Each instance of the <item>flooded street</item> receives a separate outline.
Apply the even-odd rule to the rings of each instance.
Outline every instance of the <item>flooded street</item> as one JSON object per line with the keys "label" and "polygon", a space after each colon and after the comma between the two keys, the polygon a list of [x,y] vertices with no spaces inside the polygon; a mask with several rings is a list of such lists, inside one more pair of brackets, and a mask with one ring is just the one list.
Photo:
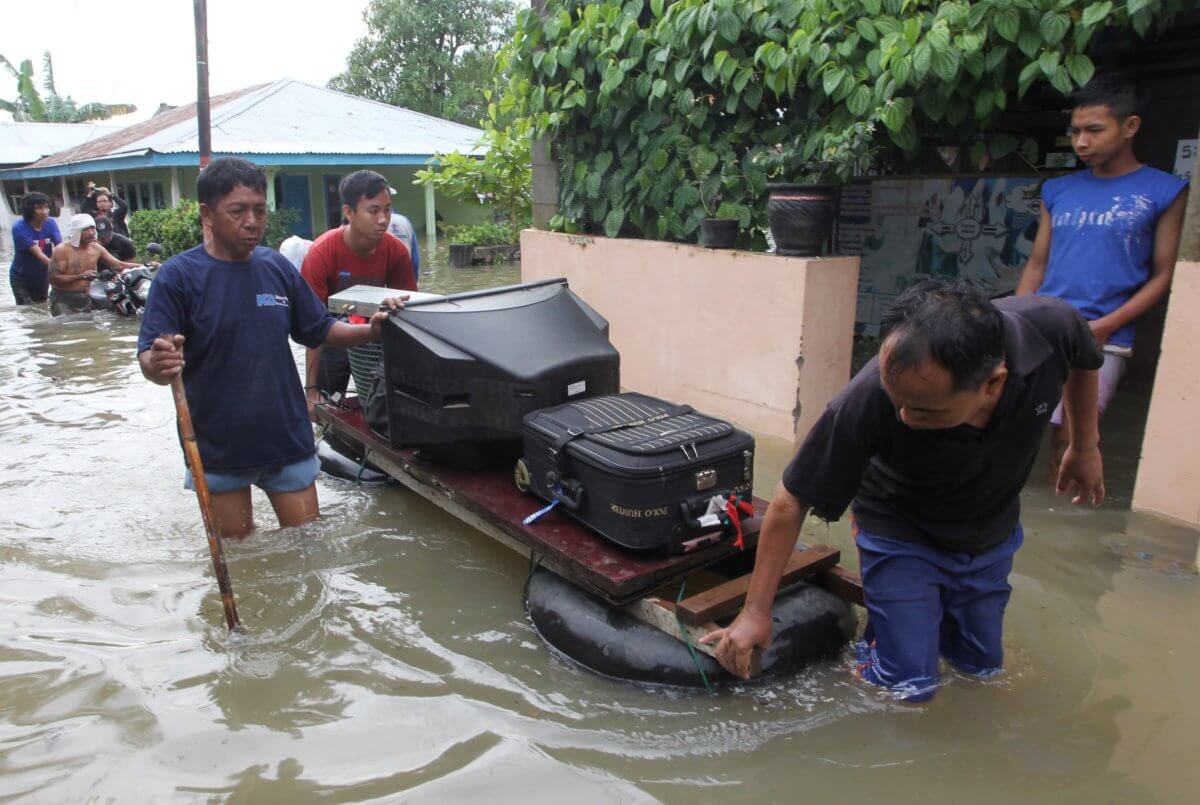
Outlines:
{"label": "flooded street", "polygon": [[[850,680],[848,656],[786,679],[717,696],[641,689],[599,678],[555,658],[529,627],[521,606],[528,561],[400,488],[366,489],[324,477],[318,483],[324,520],[298,531],[263,530],[225,550],[246,635],[227,634],[195,497],[185,489],[170,392],[143,380],[135,362],[136,323],[104,316],[61,324],[38,308],[16,309],[6,284],[0,295],[0,797],[32,801],[434,802],[850,802],[882,797],[894,802],[1194,802],[1200,770],[1188,757],[1200,731],[1200,699],[1193,690],[1200,661],[1200,586],[1192,568],[1198,535],[1128,512],[1147,392],[1122,391],[1104,426],[1110,499],[1100,511],[1076,510],[1053,497],[1038,474],[1024,496],[1026,543],[1017,556],[1006,631],[1007,673],[987,683],[956,677],[927,707],[896,706]],[[421,290],[441,292],[517,282],[517,267],[458,269],[440,266],[422,277]],[[789,445],[759,441],[757,492],[767,495],[790,455]],[[855,566],[847,525],[808,524],[805,539],[836,544]],[[275,522],[265,496],[254,492],[259,526]],[[252,381],[228,394],[255,394]]]}

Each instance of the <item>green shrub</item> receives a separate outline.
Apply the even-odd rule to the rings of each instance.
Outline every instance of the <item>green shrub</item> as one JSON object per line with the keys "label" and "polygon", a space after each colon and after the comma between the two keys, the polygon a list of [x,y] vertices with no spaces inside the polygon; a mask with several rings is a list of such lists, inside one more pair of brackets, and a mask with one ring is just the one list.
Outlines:
{"label": "green shrub", "polygon": [[512,245],[516,243],[512,227],[506,224],[494,223],[486,223],[475,225],[452,225],[445,228],[450,243],[458,245],[483,246]]}
{"label": "green shrub", "polygon": [[[153,210],[141,210],[134,212],[130,218],[130,231],[138,255],[144,259],[149,257],[147,247],[150,242],[157,242],[163,246],[166,258],[181,253],[200,244],[202,240],[198,201],[184,199],[177,207]],[[274,211],[269,215],[264,244],[275,249],[291,234],[290,229],[299,219],[299,211],[292,209]]]}
{"label": "green shrub", "polygon": [[155,241],[163,246],[166,257],[181,253],[201,243],[202,239],[198,202],[185,199],[175,208],[137,210],[130,216],[130,231],[138,256],[148,258],[147,245]]}

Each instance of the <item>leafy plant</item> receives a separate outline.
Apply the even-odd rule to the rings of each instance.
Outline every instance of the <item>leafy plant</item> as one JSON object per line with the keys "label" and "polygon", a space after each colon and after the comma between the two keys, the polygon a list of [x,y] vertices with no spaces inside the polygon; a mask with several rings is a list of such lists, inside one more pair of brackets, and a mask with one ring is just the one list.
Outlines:
{"label": "leafy plant", "polygon": [[[198,201],[184,199],[174,208],[136,210],[129,218],[130,233],[138,254],[143,257],[148,256],[147,245],[154,241],[164,246],[165,256],[175,255],[199,245],[203,240]],[[264,239],[265,244],[276,249],[291,233],[290,229],[299,219],[299,211],[290,209],[273,211],[268,217],[267,230]]]}
{"label": "leafy plant", "polygon": [[866,169],[876,158],[912,158],[923,144],[956,146],[982,166],[1019,152],[1023,143],[999,127],[1004,113],[1038,84],[1064,95],[1089,81],[1095,68],[1086,51],[1097,32],[1110,27],[1130,28],[1144,36],[1192,5],[1190,0],[977,0],[547,0],[545,14],[521,10],[512,43],[498,58],[501,119],[528,119],[535,136],[552,136],[561,166],[559,226],[569,229],[594,224],[610,235],[628,229],[656,238],[693,239],[699,222],[688,156],[696,146],[735,156],[746,184],[736,196],[726,187],[723,200],[748,206],[753,228],[766,228],[760,176],[792,180],[812,177],[843,180]]}
{"label": "leafy plant", "polygon": [[517,243],[513,238],[512,229],[507,225],[495,223],[486,223],[475,225],[452,225],[445,228],[446,234],[452,244],[459,245],[486,246],[511,245]]}
{"label": "leafy plant", "polygon": [[[430,185],[444,194],[464,202],[475,204],[487,203],[507,217],[507,243],[518,243],[520,230],[529,224],[532,212],[532,175],[531,140],[527,121],[517,121],[505,129],[497,128],[490,119],[479,144],[488,150],[481,158],[455,152],[435,155],[424,170],[417,171],[414,184]],[[495,116],[495,104],[488,113]]]}
{"label": "leafy plant", "polygon": [[128,114],[136,111],[136,107],[128,104],[112,104],[90,103],[80,106],[69,96],[60,96],[55,85],[51,53],[47,50],[43,55],[43,88],[47,94],[44,100],[34,84],[32,61],[26,60],[22,61],[19,69],[0,54],[0,62],[17,82],[17,94],[15,100],[9,101],[0,99],[0,111],[10,112],[15,122],[37,122],[76,123],[110,118],[114,115]]}
{"label": "leafy plant", "polygon": [[203,239],[199,213],[199,203],[193,200],[183,200],[176,208],[144,209],[133,212],[129,219],[130,233],[138,254],[143,256],[148,254],[146,246],[153,241],[162,245],[166,256],[175,255],[199,245]]}
{"label": "leafy plant", "polygon": [[[692,177],[691,187],[695,188],[699,207],[708,218],[737,220],[741,229],[750,226],[752,215],[750,208],[739,201],[746,195],[750,182],[743,174],[739,165],[738,155],[731,148],[722,154],[707,146],[693,145],[686,156]],[[691,197],[686,188],[679,198],[685,202]]]}

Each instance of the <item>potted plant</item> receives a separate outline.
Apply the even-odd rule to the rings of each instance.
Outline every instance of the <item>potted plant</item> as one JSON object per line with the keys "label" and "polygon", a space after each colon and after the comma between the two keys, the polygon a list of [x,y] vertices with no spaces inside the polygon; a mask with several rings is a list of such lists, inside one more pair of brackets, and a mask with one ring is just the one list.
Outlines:
{"label": "potted plant", "polygon": [[774,147],[757,152],[754,157],[773,182],[768,183],[767,214],[776,254],[792,256],[814,256],[819,254],[830,237],[835,217],[838,188],[871,165],[876,149],[872,144],[875,124],[858,121],[843,131],[815,130]]}
{"label": "potted plant", "polygon": [[700,245],[710,248],[732,249],[736,244],[739,231],[750,224],[751,212],[747,206],[725,200],[744,196],[747,181],[738,169],[737,155],[731,151],[722,156],[709,147],[698,145],[692,147],[688,155],[688,162],[692,171],[693,183],[699,203],[704,211],[704,216],[700,221]]}

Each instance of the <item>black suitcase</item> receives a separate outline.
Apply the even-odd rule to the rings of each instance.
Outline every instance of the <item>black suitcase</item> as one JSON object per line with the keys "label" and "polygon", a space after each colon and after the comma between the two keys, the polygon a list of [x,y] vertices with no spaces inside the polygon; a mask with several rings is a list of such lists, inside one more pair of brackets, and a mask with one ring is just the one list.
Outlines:
{"label": "black suitcase", "polygon": [[[595,397],[533,412],[524,417],[524,457],[517,467],[517,486],[546,500],[556,500],[568,514],[616,544],[636,550],[664,549],[679,554],[736,533],[732,518],[715,517],[724,525],[713,526],[714,515],[704,516],[713,496],[752,498],[754,438],[726,422],[697,413],[691,408],[633,392]],[[743,504],[741,517],[750,508]]]}

